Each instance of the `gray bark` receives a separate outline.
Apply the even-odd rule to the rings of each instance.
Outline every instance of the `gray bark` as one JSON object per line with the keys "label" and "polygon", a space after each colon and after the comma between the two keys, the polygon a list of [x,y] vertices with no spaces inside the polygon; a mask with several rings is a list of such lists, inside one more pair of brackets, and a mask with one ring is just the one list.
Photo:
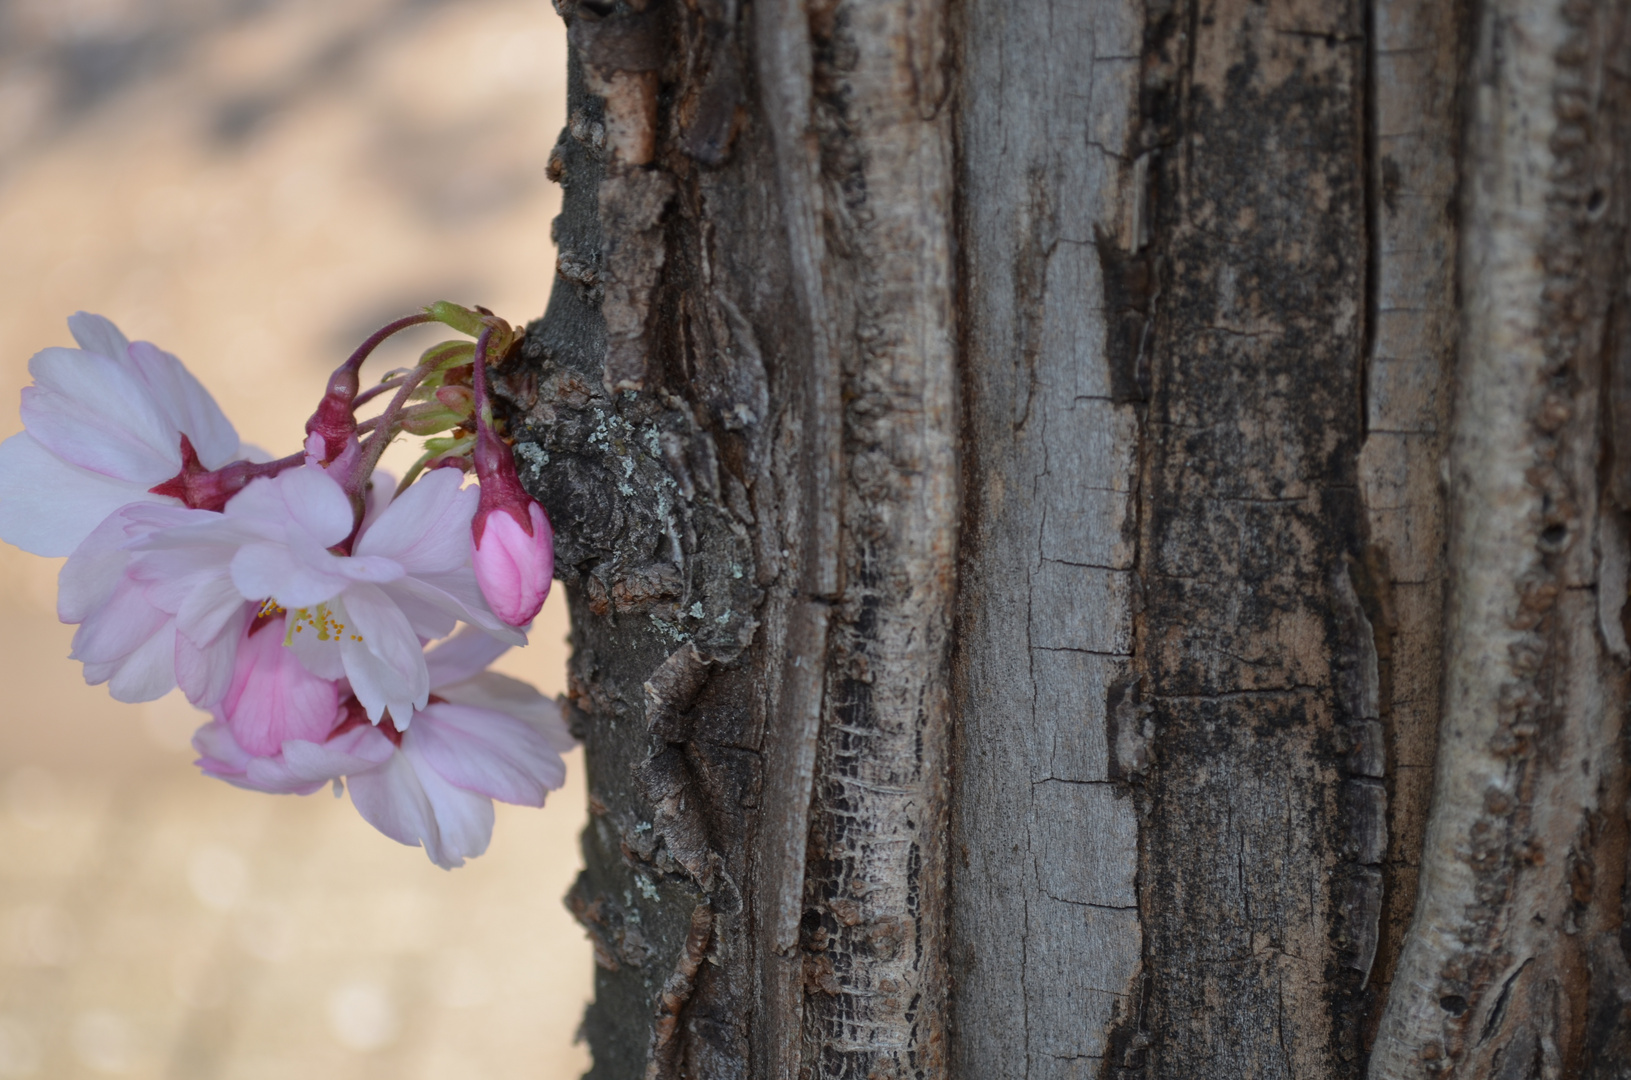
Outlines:
{"label": "gray bark", "polygon": [[556,290],[506,382],[522,475],[550,511],[573,616],[572,716],[588,747],[592,818],[572,905],[596,943],[598,995],[586,1021],[597,1078],[1623,1076],[1631,1049],[1625,798],[1627,515],[1631,510],[1631,303],[1627,303],[1627,41],[1622,3],[1402,0],[1110,0],[1022,5],[981,0],[560,0],[573,45],[570,115],[550,170],[565,186]]}

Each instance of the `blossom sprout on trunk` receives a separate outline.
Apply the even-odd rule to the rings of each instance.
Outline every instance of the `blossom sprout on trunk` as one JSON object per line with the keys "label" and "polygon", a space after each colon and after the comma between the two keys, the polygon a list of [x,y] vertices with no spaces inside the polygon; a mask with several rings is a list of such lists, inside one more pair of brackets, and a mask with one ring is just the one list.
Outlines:
{"label": "blossom sprout on trunk", "polygon": [[493,431],[493,415],[487,389],[486,367],[492,329],[487,327],[476,340],[474,368],[474,399],[477,431],[474,449],[474,462],[481,495],[472,526],[472,557],[478,582],[490,606],[501,619],[513,626],[526,626],[536,616],[548,594],[553,573],[553,533],[542,507],[522,488],[511,451]]}
{"label": "blossom sprout on trunk", "polygon": [[[79,349],[44,349],[29,364],[36,383],[22,392],[24,431],[0,443],[0,538],[39,555],[69,556],[59,577],[59,616],[77,626],[71,656],[120,701],[147,701],[179,687],[193,704],[215,715],[194,737],[205,773],[260,792],[304,793],[349,783],[357,810],[380,830],[450,868],[486,850],[495,799],[537,806],[565,777],[559,754],[571,745],[555,706],[529,687],[482,670],[523,635],[549,588],[551,541],[547,518],[521,487],[486,394],[487,363],[510,352],[516,333],[490,312],[441,303],[381,327],[332,373],[307,424],[300,450],[277,459],[244,445],[214,400],[176,358],[144,342],[131,343],[106,318],[80,313],[69,321]],[[478,339],[434,344],[416,364],[362,390],[361,367],[382,342],[406,328],[436,322]],[[425,454],[399,485],[376,468],[387,445],[404,436],[427,437]],[[358,409],[389,393],[379,414],[360,420]]]}

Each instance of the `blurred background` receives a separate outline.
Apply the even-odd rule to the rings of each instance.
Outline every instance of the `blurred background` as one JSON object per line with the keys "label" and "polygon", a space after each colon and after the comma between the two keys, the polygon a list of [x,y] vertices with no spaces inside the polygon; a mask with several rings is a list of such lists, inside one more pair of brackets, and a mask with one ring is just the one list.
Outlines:
{"label": "blurred background", "polygon": [[[245,438],[281,455],[294,450],[325,374],[377,325],[438,297],[486,305],[517,323],[541,313],[554,272],[548,225],[559,202],[544,165],[564,116],[564,29],[545,0],[0,0],[0,437],[19,429],[14,406],[36,349],[71,343],[63,320],[79,308],[101,313],[179,356],[206,382]],[[573,1038],[591,985],[591,951],[559,901],[576,872],[585,800],[578,754],[569,759],[570,782],[543,811],[501,806],[490,852],[451,874],[371,830],[347,802],[245,793],[196,774],[186,740],[200,718],[179,699],[128,707],[83,684],[53,603],[57,562],[0,550],[0,1077],[548,1079],[578,1076],[588,1057]],[[564,606],[553,596],[528,647],[499,664],[553,695],[564,689]],[[374,373],[401,363],[433,339],[421,336],[381,356]]]}

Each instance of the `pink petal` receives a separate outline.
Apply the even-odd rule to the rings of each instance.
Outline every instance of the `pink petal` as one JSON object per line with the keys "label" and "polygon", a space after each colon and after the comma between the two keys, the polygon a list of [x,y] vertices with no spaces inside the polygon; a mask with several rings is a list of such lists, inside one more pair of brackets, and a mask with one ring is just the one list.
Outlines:
{"label": "pink petal", "polygon": [[526,722],[502,713],[467,706],[438,703],[419,712],[411,729],[404,736],[404,747],[421,755],[425,763],[453,785],[502,801],[522,805],[543,806],[547,791],[560,787],[565,778],[564,762],[541,733]]}
{"label": "pink petal", "polygon": [[221,703],[221,710],[235,739],[248,753],[263,757],[277,754],[287,740],[321,741],[338,723],[338,698],[335,684],[312,675],[283,644],[284,619],[278,618],[263,624],[256,633],[246,633],[239,640],[231,685]]}

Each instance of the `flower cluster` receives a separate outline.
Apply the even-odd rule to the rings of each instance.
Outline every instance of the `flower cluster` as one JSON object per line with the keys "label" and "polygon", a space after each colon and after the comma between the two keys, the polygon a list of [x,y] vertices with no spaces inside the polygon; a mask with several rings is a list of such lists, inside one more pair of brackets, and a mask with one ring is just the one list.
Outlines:
{"label": "flower cluster", "polygon": [[[145,342],[131,342],[105,318],[81,313],[68,321],[79,348],[51,348],[34,355],[20,410],[25,430],[0,444],[0,538],[36,555],[68,556],[59,576],[58,617],[77,626],[70,655],[122,702],[152,701],[176,688],[213,717],[193,738],[203,772],[244,788],[279,794],[348,789],[361,816],[389,837],[424,849],[435,864],[449,868],[485,851],[493,824],[492,799],[538,807],[565,776],[560,754],[572,745],[555,704],[527,685],[486,670],[509,646],[522,644],[553,577],[552,534],[544,511],[521,487],[509,449],[495,430],[486,370],[511,352],[517,335],[488,312],[443,303],[382,328],[333,373],[307,426],[303,450],[277,460],[243,443],[212,397],[176,358]],[[408,326],[437,321],[476,340],[443,342],[364,392],[359,368],[381,341]],[[426,436],[424,453],[400,484],[375,468],[386,445],[402,434]],[[359,407],[390,394],[379,415],[359,421]]]}

